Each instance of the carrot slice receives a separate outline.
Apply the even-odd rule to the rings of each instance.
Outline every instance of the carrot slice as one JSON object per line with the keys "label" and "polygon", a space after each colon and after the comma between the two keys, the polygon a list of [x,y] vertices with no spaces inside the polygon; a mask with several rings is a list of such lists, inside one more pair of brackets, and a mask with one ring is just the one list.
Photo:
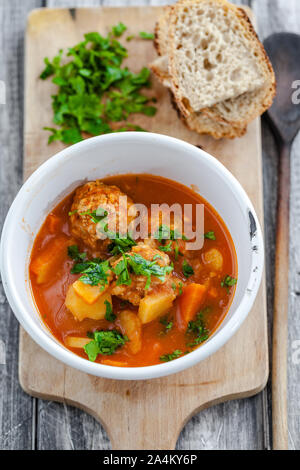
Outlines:
{"label": "carrot slice", "polygon": [[179,299],[180,315],[181,325],[181,329],[186,328],[188,324],[194,317],[198,311],[200,307],[204,301],[206,290],[206,286],[201,284],[193,283],[188,285],[184,288],[183,292]]}

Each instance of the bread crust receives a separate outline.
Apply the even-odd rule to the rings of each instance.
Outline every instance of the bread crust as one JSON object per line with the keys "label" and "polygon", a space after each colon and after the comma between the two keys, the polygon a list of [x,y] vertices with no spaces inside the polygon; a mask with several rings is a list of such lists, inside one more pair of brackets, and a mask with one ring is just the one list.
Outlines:
{"label": "bread crust", "polygon": [[[238,18],[243,27],[244,34],[252,44],[254,50],[258,57],[260,63],[264,69],[265,80],[268,84],[265,95],[257,107],[247,118],[242,121],[229,121],[225,119],[211,108],[204,108],[203,111],[206,115],[223,122],[235,124],[245,125],[262,113],[271,105],[276,92],[276,84],[275,77],[272,66],[248,16],[244,10],[235,6],[224,0],[208,0],[212,3],[218,4],[224,8],[233,12]],[[191,6],[196,4],[200,6],[202,2],[206,0],[179,0],[175,5],[169,15],[168,46],[169,70],[171,78],[172,90],[174,94],[181,112],[187,117],[193,111],[187,98],[183,96],[180,89],[174,56],[175,51],[174,46],[175,42],[174,31],[176,24],[179,8]]]}
{"label": "bread crust", "polygon": [[[232,10],[239,18],[243,25],[245,30],[255,43],[255,47],[259,49],[260,59],[264,64],[266,72],[266,85],[259,90],[259,95],[255,97],[255,93],[247,92],[248,105],[245,106],[243,94],[239,96],[200,110],[198,113],[194,111],[185,97],[180,97],[172,73],[172,67],[169,56],[172,39],[172,34],[170,30],[176,19],[177,12],[179,7],[198,4],[200,5],[204,0],[179,0],[176,4],[170,7],[165,7],[164,11],[156,23],[155,32],[155,47],[160,58],[152,63],[150,67],[157,77],[166,87],[170,88],[172,104],[177,111],[180,118],[190,129],[202,134],[209,134],[218,139],[223,137],[231,139],[245,134],[249,122],[269,108],[276,93],[276,84],[275,77],[272,66],[262,44],[260,42],[252,24],[244,9],[230,4],[225,0],[209,0]],[[237,120],[229,119],[224,110],[233,104],[240,112]]]}
{"label": "bread crust", "polygon": [[247,128],[245,127],[232,126],[217,122],[201,113],[193,113],[187,118],[185,118],[178,107],[177,103],[171,89],[169,89],[170,97],[172,106],[176,111],[178,116],[185,125],[191,130],[196,132],[201,135],[201,134],[210,135],[217,140],[223,138],[233,139],[237,137],[242,137],[246,132]]}

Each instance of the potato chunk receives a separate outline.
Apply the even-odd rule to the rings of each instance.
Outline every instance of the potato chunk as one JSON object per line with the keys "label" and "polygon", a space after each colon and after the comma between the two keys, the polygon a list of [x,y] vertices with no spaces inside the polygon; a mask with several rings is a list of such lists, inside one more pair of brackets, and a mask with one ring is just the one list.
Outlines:
{"label": "potato chunk", "polygon": [[79,280],[78,280],[73,283],[73,287],[77,295],[79,295],[86,303],[91,304],[92,304],[98,300],[99,298],[103,293],[103,291],[101,291],[101,286],[94,286],[87,284],[86,284]]}
{"label": "potato chunk", "polygon": [[105,300],[112,304],[111,293],[105,293],[98,298],[99,299],[92,304],[87,303],[76,293],[72,284],[68,290],[65,301],[66,306],[77,320],[81,321],[86,318],[97,320],[105,319],[106,307]]}
{"label": "potato chunk", "polygon": [[42,284],[50,281],[55,274],[61,262],[66,255],[67,257],[67,246],[71,245],[72,241],[66,238],[61,236],[51,240],[36,258],[32,261],[30,269],[37,276],[36,280],[38,284]]}
{"label": "potato chunk", "polygon": [[211,268],[217,271],[218,271],[222,270],[223,266],[223,257],[219,250],[215,248],[212,248],[204,253],[204,259],[206,264],[210,265]]}
{"label": "potato chunk", "polygon": [[161,292],[156,292],[148,295],[143,298],[140,303],[138,313],[140,319],[143,324],[148,323],[152,321],[158,317],[166,313],[172,306],[173,301],[175,297],[176,297],[174,293],[163,291],[159,291]]}
{"label": "potato chunk", "polygon": [[125,310],[120,313],[119,317],[121,325],[123,329],[129,340],[128,346],[130,350],[133,354],[137,354],[141,350],[142,346],[142,326],[141,321],[137,314],[129,310]]}

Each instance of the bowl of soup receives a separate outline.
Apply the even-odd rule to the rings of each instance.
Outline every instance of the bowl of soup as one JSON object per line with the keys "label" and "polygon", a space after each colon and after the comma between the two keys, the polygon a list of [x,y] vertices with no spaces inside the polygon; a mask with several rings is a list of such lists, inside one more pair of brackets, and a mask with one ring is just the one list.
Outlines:
{"label": "bowl of soup", "polygon": [[262,234],[253,206],[239,183],[219,161],[202,150],[185,142],[159,134],[129,132],[95,137],[65,149],[44,163],[24,184],[11,207],[4,225],[1,243],[1,272],[6,295],[19,322],[37,343],[56,358],[73,367],[93,375],[116,379],[148,379],[179,372],[203,360],[223,346],[238,329],[251,309],[261,281],[264,258]]}

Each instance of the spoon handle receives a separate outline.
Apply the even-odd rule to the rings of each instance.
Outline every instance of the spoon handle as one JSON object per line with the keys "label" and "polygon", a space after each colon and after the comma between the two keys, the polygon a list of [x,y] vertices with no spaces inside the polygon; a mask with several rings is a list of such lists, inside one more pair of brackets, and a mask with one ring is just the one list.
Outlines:
{"label": "spoon handle", "polygon": [[275,261],[275,284],[274,305],[273,328],[272,399],[273,450],[288,450],[288,445],[287,398],[287,348],[288,326],[288,302],[289,286],[288,282],[289,266],[289,210],[290,188],[290,158],[291,144],[282,143],[280,149],[277,208],[276,248]]}

